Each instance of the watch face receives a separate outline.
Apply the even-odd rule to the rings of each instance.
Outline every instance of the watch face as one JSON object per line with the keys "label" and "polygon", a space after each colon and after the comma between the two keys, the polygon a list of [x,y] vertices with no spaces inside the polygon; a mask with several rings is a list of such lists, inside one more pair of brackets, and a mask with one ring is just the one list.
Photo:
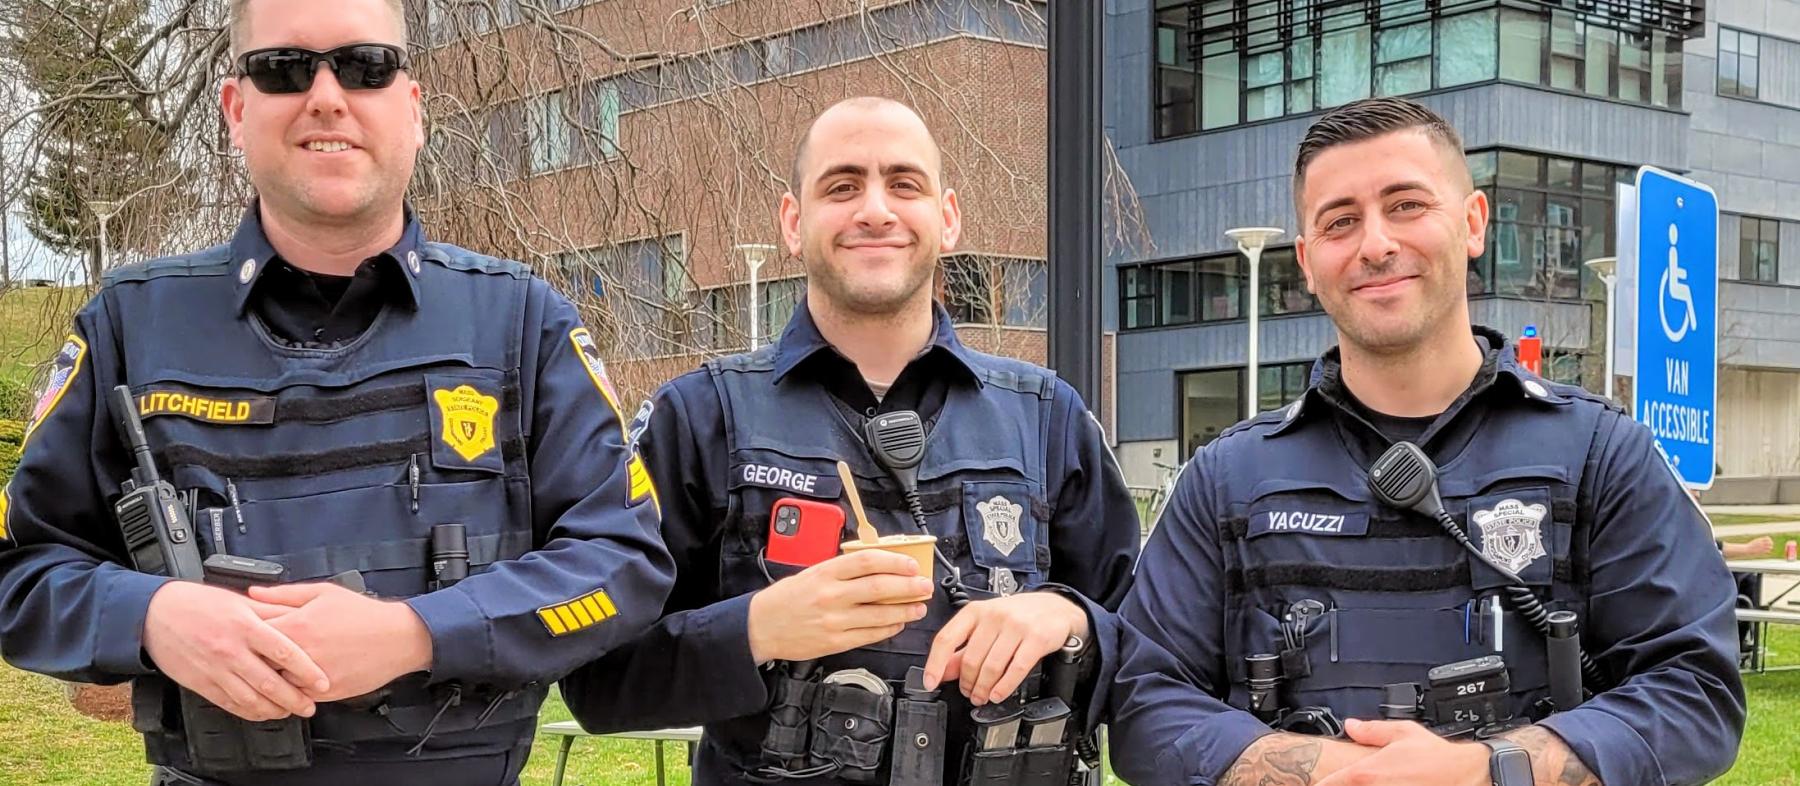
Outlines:
{"label": "watch face", "polygon": [[1491,759],[1491,775],[1495,786],[1532,786],[1534,779],[1529,754],[1522,749],[1516,748],[1494,752]]}

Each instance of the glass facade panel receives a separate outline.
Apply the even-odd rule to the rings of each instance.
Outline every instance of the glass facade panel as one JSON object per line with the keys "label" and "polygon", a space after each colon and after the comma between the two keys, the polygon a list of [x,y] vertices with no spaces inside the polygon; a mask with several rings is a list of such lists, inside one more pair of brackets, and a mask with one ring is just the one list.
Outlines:
{"label": "glass facade panel", "polygon": [[1318,300],[1307,290],[1304,276],[1297,262],[1293,247],[1266,250],[1261,258],[1260,285],[1262,290],[1260,315],[1271,316],[1320,311]]}
{"label": "glass facade panel", "polygon": [[1586,42],[1585,35],[1585,23],[1580,22],[1571,14],[1564,12],[1553,12],[1550,16],[1551,39],[1549,85],[1555,88],[1572,91],[1581,89],[1581,81],[1584,71],[1583,66]]}
{"label": "glass facade panel", "polygon": [[1240,255],[1233,254],[1228,256],[1204,259],[1199,262],[1199,312],[1201,321],[1236,319],[1243,316],[1244,286],[1244,261]]}
{"label": "glass facade panel", "polygon": [[1546,19],[1542,14],[1511,8],[1503,8],[1500,13],[1500,59],[1499,72],[1502,79],[1538,84],[1543,80],[1543,55],[1546,31]]}
{"label": "glass facade panel", "polygon": [[1347,29],[1331,30],[1321,36],[1319,67],[1321,71],[1318,90],[1318,106],[1323,107],[1338,106],[1370,95],[1370,30],[1366,24]]}
{"label": "glass facade panel", "polygon": [[1629,102],[1640,103],[1649,100],[1651,36],[1637,33],[1625,33],[1621,38],[1619,53],[1619,68],[1616,74],[1615,97]]}
{"label": "glass facade panel", "polygon": [[[1656,106],[1679,108],[1682,40],[1629,19],[1603,18],[1585,7],[1567,10],[1540,3],[1506,5],[1496,0],[1447,3],[1428,0],[1222,0],[1157,0],[1152,33],[1155,60],[1153,97],[1156,137],[1163,138],[1316,111],[1373,95],[1408,95],[1495,80],[1515,81]],[[1721,77],[1721,92],[1754,91],[1756,78],[1744,45],[1732,42],[1730,57],[1720,59],[1731,75]]]}
{"label": "glass facade panel", "polygon": [[1722,27],[1718,27],[1717,77],[1717,94],[1754,99],[1759,98],[1760,68],[1760,36],[1752,33]]}
{"label": "glass facade panel", "polygon": [[1448,87],[1493,79],[1496,73],[1498,39],[1496,32],[1496,10],[1489,9],[1440,19],[1437,24],[1439,53],[1436,62],[1438,87]]}
{"label": "glass facade panel", "polygon": [[[1232,253],[1131,266],[1119,268],[1121,328],[1128,330],[1239,319],[1246,316],[1247,282],[1247,259],[1240,254]],[[1262,254],[1259,305],[1263,316],[1280,316],[1320,311],[1319,301],[1308,292],[1292,246],[1269,248]]]}
{"label": "glass facade panel", "polygon": [[[1182,453],[1188,455],[1215,439],[1225,430],[1243,419],[1246,367],[1178,373],[1178,408],[1181,427]],[[1258,411],[1267,411],[1280,407],[1296,399],[1305,391],[1311,368],[1311,362],[1258,365]]]}
{"label": "glass facade panel", "polygon": [[[1632,170],[1606,163],[1553,158],[1513,151],[1498,151],[1496,171],[1491,178],[1476,177],[1476,186],[1489,193],[1493,211],[1483,256],[1470,264],[1470,295],[1494,294],[1535,299],[1601,299],[1605,295],[1596,277],[1583,264],[1589,259],[1609,255],[1614,247],[1614,204],[1612,186],[1614,179]],[[1494,153],[1471,153],[1471,160]]]}
{"label": "glass facade panel", "polygon": [[1206,58],[1203,65],[1202,84],[1201,129],[1213,129],[1237,124],[1239,120],[1238,88],[1239,84],[1239,57],[1236,51]]}
{"label": "glass facade panel", "polygon": [[1740,279],[1748,281],[1774,283],[1780,281],[1778,268],[1780,224],[1778,220],[1745,216],[1740,218],[1740,247],[1739,251]]}
{"label": "glass facade panel", "polygon": [[1224,369],[1212,371],[1192,372],[1179,375],[1181,432],[1183,441],[1182,455],[1190,455],[1199,447],[1209,443],[1225,430],[1243,418],[1242,393],[1242,369]]}
{"label": "glass facade panel", "polygon": [[1588,24],[1586,32],[1586,69],[1584,77],[1585,90],[1590,94],[1598,96],[1612,96],[1616,94],[1611,79],[1617,68],[1616,62],[1618,43],[1618,34],[1616,30]]}

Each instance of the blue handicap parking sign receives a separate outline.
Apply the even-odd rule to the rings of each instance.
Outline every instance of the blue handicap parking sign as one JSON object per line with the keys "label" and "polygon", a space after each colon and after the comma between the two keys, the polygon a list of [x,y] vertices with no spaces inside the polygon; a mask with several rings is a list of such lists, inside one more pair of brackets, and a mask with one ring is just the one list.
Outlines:
{"label": "blue handicap parking sign", "polygon": [[1678,475],[1689,487],[1706,488],[1713,482],[1717,428],[1718,284],[1718,202],[1710,187],[1648,166],[1638,171],[1636,377],[1633,414],[1650,429]]}

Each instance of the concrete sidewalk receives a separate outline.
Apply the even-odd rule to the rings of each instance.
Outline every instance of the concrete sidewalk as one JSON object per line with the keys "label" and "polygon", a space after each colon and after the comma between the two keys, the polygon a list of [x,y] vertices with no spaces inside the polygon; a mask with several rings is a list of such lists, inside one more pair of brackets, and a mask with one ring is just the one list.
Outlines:
{"label": "concrete sidewalk", "polygon": [[[1713,529],[1715,538],[1736,539],[1768,534],[1800,532],[1800,520],[1791,521],[1730,525],[1716,525]],[[1781,544],[1777,544],[1777,553],[1782,549]]]}
{"label": "concrete sidewalk", "polygon": [[[1704,507],[1709,515],[1723,514],[1757,516],[1779,516],[1785,520],[1779,521],[1746,524],[1714,525],[1714,535],[1719,538],[1740,539],[1759,535],[1792,532],[1800,532],[1800,505],[1713,505]],[[1776,554],[1781,554],[1783,543],[1776,545]]]}
{"label": "concrete sidewalk", "polygon": [[1778,516],[1800,522],[1800,505],[1705,505],[1704,509],[1710,514],[1752,515],[1761,516]]}

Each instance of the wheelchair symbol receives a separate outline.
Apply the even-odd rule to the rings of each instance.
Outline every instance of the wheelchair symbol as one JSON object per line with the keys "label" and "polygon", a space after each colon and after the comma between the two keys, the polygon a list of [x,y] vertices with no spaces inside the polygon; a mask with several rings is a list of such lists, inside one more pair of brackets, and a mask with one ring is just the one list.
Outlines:
{"label": "wheelchair symbol", "polygon": [[[1672,223],[1669,227],[1670,248],[1668,255],[1668,267],[1664,270],[1659,283],[1659,315],[1665,335],[1673,343],[1679,343],[1691,329],[1697,329],[1697,317],[1690,288],[1686,282],[1687,272],[1680,267],[1677,248],[1678,230]],[[1686,306],[1685,315],[1672,327],[1669,321],[1667,303],[1670,299]]]}

